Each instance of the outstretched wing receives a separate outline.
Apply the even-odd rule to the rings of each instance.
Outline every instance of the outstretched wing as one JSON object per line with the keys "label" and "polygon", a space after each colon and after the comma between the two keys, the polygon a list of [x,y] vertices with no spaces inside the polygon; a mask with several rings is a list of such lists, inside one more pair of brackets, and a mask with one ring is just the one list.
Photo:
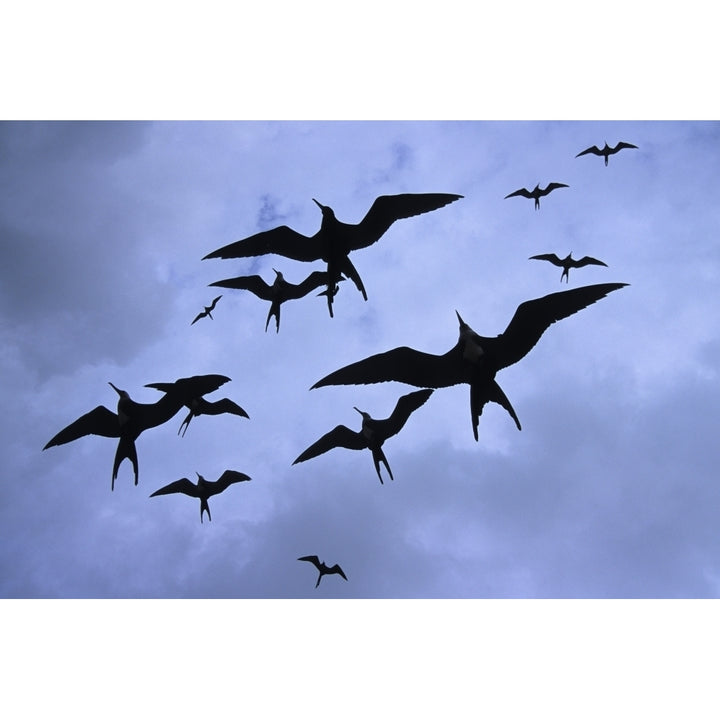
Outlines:
{"label": "outstretched wing", "polygon": [[313,555],[311,556],[304,556],[297,559],[299,561],[307,561],[312,563],[320,571],[320,561],[317,555]]}
{"label": "outstretched wing", "polygon": [[320,258],[321,250],[314,237],[307,237],[284,225],[273,229],[265,231],[227,245],[206,255],[203,259],[220,258],[236,258],[275,254],[301,261],[312,261]]}
{"label": "outstretched wing", "polygon": [[557,266],[563,267],[562,261],[554,252],[549,254],[541,254],[529,257],[529,259],[534,259],[545,260],[550,262]]}
{"label": "outstretched wing", "polygon": [[507,195],[504,199],[506,199],[517,196],[520,196],[528,198],[533,198],[533,193],[525,188],[520,189],[515,191]]}
{"label": "outstretched wing", "polygon": [[249,476],[240,472],[232,470],[226,470],[216,482],[205,482],[205,486],[208,497],[221,493],[231,485],[235,483],[252,480]]}
{"label": "outstretched wing", "polygon": [[259,275],[252,275],[250,276],[241,276],[218,281],[211,283],[210,286],[215,286],[235,289],[248,290],[258,297],[264,300],[272,300],[271,292],[272,286],[267,284]]}
{"label": "outstretched wing", "polygon": [[107,437],[120,437],[120,427],[117,415],[102,405],[83,415],[58,433],[47,443],[43,449],[67,443],[87,435],[92,434]]}
{"label": "outstretched wing", "polygon": [[375,422],[376,427],[380,434],[386,439],[395,435],[402,429],[411,414],[425,403],[434,391],[433,389],[425,389],[406,394],[399,398],[395,408],[389,418]]}
{"label": "outstretched wing", "polygon": [[397,220],[414,216],[438,209],[463,197],[457,194],[434,193],[405,194],[379,196],[375,200],[365,216],[358,226],[357,240],[347,250],[355,250],[367,247],[377,241],[388,229]]}
{"label": "outstretched wing", "polygon": [[326,571],[326,574],[338,574],[344,578],[347,582],[347,578],[345,574],[339,564],[335,564],[330,568]]}
{"label": "outstretched wing", "polygon": [[248,418],[250,417],[245,410],[233,401],[227,398],[223,398],[214,402],[210,402],[201,397],[196,399],[196,410],[197,414],[212,415],[217,415],[226,413]]}
{"label": "outstretched wing", "polygon": [[613,154],[617,152],[622,149],[638,149],[638,146],[628,143],[622,141],[617,143],[615,147],[610,150]]}
{"label": "outstretched wing", "polygon": [[603,266],[607,267],[607,264],[601,261],[589,256],[585,256],[577,260],[572,261],[574,267],[579,268],[588,265],[596,265]]}
{"label": "outstretched wing", "polygon": [[303,297],[315,289],[324,285],[333,284],[330,273],[323,271],[314,271],[297,285],[289,284],[286,287],[284,300],[298,299]]}
{"label": "outstretched wing", "polygon": [[149,383],[144,386],[155,389],[165,393],[172,393],[186,400],[188,404],[195,398],[212,392],[216,390],[225,383],[230,381],[229,377],[217,374],[210,374],[206,375],[199,375],[186,378],[181,378],[171,383]]}
{"label": "outstretched wing", "polygon": [[200,497],[198,489],[198,486],[185,477],[181,479],[173,482],[159,489],[149,496],[152,497],[169,494],[180,493],[193,497]]}
{"label": "outstretched wing", "polygon": [[602,150],[594,145],[582,151],[575,156],[576,158],[590,153],[600,156],[604,155],[603,154]]}
{"label": "outstretched wing", "polygon": [[418,351],[408,347],[401,347],[382,353],[374,355],[346,366],[326,376],[314,384],[311,389],[329,385],[368,384],[390,381],[402,382],[419,387],[430,387],[434,388],[445,387],[469,381],[470,366],[463,361],[461,348],[456,344],[452,349],[443,355],[434,355]]}
{"label": "outstretched wing", "polygon": [[613,291],[625,287],[626,282],[592,285],[550,294],[543,297],[522,303],[517,309],[505,332],[498,337],[497,357],[499,369],[512,365],[524,357],[535,345],[550,325],[575,313],[598,301]]}
{"label": "outstretched wing", "polygon": [[197,315],[191,323],[191,325],[198,321],[200,319],[207,316],[208,312],[202,311]]}
{"label": "outstretched wing", "polygon": [[570,187],[566,184],[553,182],[547,185],[546,188],[539,190],[539,195],[544,196],[556,189],[566,187]]}
{"label": "outstretched wing", "polygon": [[343,425],[339,425],[327,433],[301,453],[292,464],[296,464],[318,456],[334,448],[339,447],[356,450],[361,450],[368,447],[367,442],[362,433],[353,431]]}

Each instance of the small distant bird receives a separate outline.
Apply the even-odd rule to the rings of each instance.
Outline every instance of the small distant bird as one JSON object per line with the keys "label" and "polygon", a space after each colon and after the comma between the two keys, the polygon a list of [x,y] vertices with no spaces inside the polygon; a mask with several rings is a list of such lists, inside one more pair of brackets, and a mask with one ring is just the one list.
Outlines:
{"label": "small distant bird", "polygon": [[298,561],[307,561],[312,563],[319,570],[319,575],[315,587],[318,587],[323,576],[331,574],[338,574],[347,581],[347,578],[341,567],[337,563],[331,567],[329,567],[323,562],[321,563],[317,555],[313,555],[311,556],[305,556],[298,558]]}
{"label": "small distant bird", "polygon": [[601,149],[594,145],[582,151],[575,156],[576,158],[590,153],[599,156],[604,156],[605,166],[608,165],[609,156],[618,152],[622,149],[638,149],[638,146],[624,142],[619,142],[616,146],[612,148],[605,142],[604,148]]}
{"label": "small distant bird", "polygon": [[534,204],[535,210],[539,210],[539,201],[540,197],[547,195],[554,190],[559,188],[570,187],[566,184],[554,182],[548,184],[546,188],[540,190],[539,183],[531,192],[525,188],[522,188],[511,193],[503,198],[506,199],[517,196],[525,197],[530,199],[534,199]]}
{"label": "small distant bird", "polygon": [[582,267],[588,265],[598,265],[607,267],[606,263],[589,256],[584,257],[576,260],[571,257],[572,251],[565,258],[561,259],[554,253],[531,256],[529,259],[536,259],[548,261],[555,265],[564,268],[560,280],[562,283],[563,276],[566,280],[566,284],[569,280],[569,269]]}
{"label": "small distant bird", "polygon": [[585,308],[626,285],[624,282],[586,286],[555,293],[520,304],[504,332],[496,337],[484,337],[479,335],[456,313],[459,323],[459,337],[457,343],[443,355],[433,355],[404,346],[371,356],[335,371],[314,384],[311,389],[329,385],[367,384],[391,381],[403,382],[417,387],[440,388],[465,383],[470,385],[470,404],[474,438],[478,441],[478,423],[485,404],[492,401],[500,405],[509,413],[520,431],[521,427],[512,405],[495,379],[497,372],[516,363],[525,357],[551,325]]}
{"label": "small distant bird", "polygon": [[[437,193],[386,195],[377,198],[361,222],[357,224],[350,224],[339,221],[330,207],[313,200],[322,212],[321,226],[315,235],[308,237],[284,225],[232,243],[208,254],[202,259],[247,257],[268,254],[276,254],[300,261],[307,262],[322,260],[327,263],[327,270],[331,280],[328,284],[328,290],[336,284],[333,280],[343,275],[351,279],[367,301],[367,296],[362,280],[349,258],[350,252],[368,247],[378,241],[395,221],[432,211],[460,199],[462,195]],[[328,294],[328,303],[333,300]]]}
{"label": "small distant bird", "polygon": [[139,403],[131,399],[129,393],[109,383],[119,396],[116,414],[101,405],[83,415],[58,433],[47,443],[43,449],[71,442],[84,436],[92,434],[106,437],[119,438],[113,466],[111,489],[114,490],[114,483],[121,463],[125,458],[130,459],[134,472],[134,484],[138,485],[138,461],[135,442],[141,433],[148,429],[162,424],[171,419],[182,407],[191,402],[193,398],[212,392],[231,379],[221,375],[203,375],[180,379],[172,383],[165,383],[164,396],[154,403]]}
{"label": "small distant bird", "polygon": [[[178,433],[184,435],[193,417],[201,415],[217,415],[227,413],[242,417],[249,418],[247,412],[233,401],[227,398],[223,398],[216,401],[209,401],[201,396],[191,398],[185,405],[190,411],[181,424]],[[173,383],[151,383],[144,386],[164,392],[168,392],[172,387]]]}
{"label": "small distant bird", "polygon": [[222,295],[215,298],[212,302],[210,306],[206,306],[203,311],[199,313],[191,323],[191,325],[198,321],[200,319],[204,317],[208,316],[212,319],[211,311],[214,310],[215,306],[219,300],[222,296]]}
{"label": "small distant bird", "polygon": [[294,299],[300,299],[317,288],[328,284],[328,272],[314,271],[299,284],[293,284],[285,280],[282,272],[273,269],[277,276],[272,285],[268,285],[259,275],[243,276],[232,278],[211,283],[211,286],[248,290],[258,297],[271,303],[266,321],[265,330],[266,332],[271,318],[275,316],[276,324],[276,332],[279,332],[280,318],[280,310],[282,303]]}
{"label": "small distant bird", "polygon": [[361,431],[355,432],[343,425],[339,425],[323,436],[304,451],[293,463],[294,464],[310,459],[337,447],[342,447],[355,450],[371,449],[374,464],[379,480],[383,484],[380,469],[380,461],[385,465],[391,480],[393,480],[392,472],[382,449],[383,443],[402,429],[411,414],[425,403],[432,393],[431,388],[410,393],[400,397],[390,417],[380,420],[372,418],[367,412],[354,408],[363,417]]}
{"label": "small distant bird", "polygon": [[200,499],[200,512],[201,524],[203,521],[203,513],[207,512],[208,520],[212,521],[208,501],[209,497],[221,493],[231,485],[235,483],[252,480],[249,476],[243,473],[231,470],[226,470],[217,481],[207,481],[197,471],[198,481],[194,483],[186,478],[182,478],[161,488],[150,495],[152,497],[176,493],[180,493]]}

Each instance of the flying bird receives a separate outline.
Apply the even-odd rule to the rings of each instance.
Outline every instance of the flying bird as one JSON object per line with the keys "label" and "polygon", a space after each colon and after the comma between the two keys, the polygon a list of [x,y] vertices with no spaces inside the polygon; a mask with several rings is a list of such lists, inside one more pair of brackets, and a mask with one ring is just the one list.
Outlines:
{"label": "flying bird", "polygon": [[127,458],[131,461],[134,472],[134,484],[138,485],[138,461],[135,441],[144,430],[161,425],[169,420],[184,406],[194,398],[215,390],[231,378],[220,375],[202,375],[185,378],[166,384],[163,397],[154,403],[139,403],[133,400],[127,391],[118,389],[114,384],[109,383],[119,396],[116,413],[101,405],[83,415],[58,433],[47,443],[43,449],[71,442],[81,437],[92,434],[119,439],[114,461],[111,487],[112,491],[121,461]]}
{"label": "flying bird", "polygon": [[599,156],[604,156],[605,166],[608,165],[609,156],[618,152],[622,149],[639,149],[636,145],[624,142],[619,142],[614,148],[610,148],[606,141],[604,147],[601,149],[594,145],[582,151],[575,156],[576,158],[590,153]]}
{"label": "flying bird", "polygon": [[496,337],[484,337],[475,333],[456,311],[459,324],[459,339],[451,349],[442,355],[433,355],[406,347],[401,347],[375,355],[344,367],[328,375],[313,385],[311,389],[329,385],[366,384],[390,381],[397,381],[420,387],[439,388],[464,383],[470,384],[470,405],[474,438],[478,441],[478,423],[485,404],[491,401],[500,405],[510,414],[519,430],[521,426],[513,407],[495,379],[496,372],[517,362],[527,355],[550,325],[583,309],[623,286],[627,283],[612,283],[587,286],[555,293],[520,304],[504,332]]}
{"label": "flying bird", "polygon": [[212,521],[208,501],[209,497],[221,493],[231,485],[240,482],[252,480],[249,476],[243,473],[232,470],[226,470],[217,481],[207,481],[203,476],[196,472],[198,479],[196,484],[186,478],[182,478],[161,488],[150,495],[152,497],[176,493],[180,493],[200,499],[200,514],[201,524],[203,521],[203,513],[207,512],[208,520]]}
{"label": "flying bird", "polygon": [[411,414],[425,403],[432,393],[432,388],[410,393],[399,398],[395,408],[388,418],[380,420],[372,418],[367,412],[354,408],[363,417],[360,432],[355,432],[343,425],[339,425],[323,436],[304,451],[292,464],[305,461],[324,453],[335,447],[342,447],[355,450],[370,449],[378,477],[383,485],[380,469],[381,461],[385,466],[392,481],[392,472],[382,449],[383,443],[402,429]]}
{"label": "flying bird", "polygon": [[319,575],[315,587],[318,587],[323,576],[333,574],[338,574],[347,581],[347,578],[341,567],[337,563],[331,567],[329,567],[323,562],[321,563],[317,555],[313,555],[311,556],[305,556],[298,558],[298,561],[307,561],[312,563],[319,570]]}
{"label": "flying bird", "polygon": [[317,288],[329,283],[328,272],[314,271],[299,284],[293,284],[285,280],[282,272],[272,269],[277,275],[272,285],[268,285],[259,275],[243,276],[232,278],[211,283],[211,286],[248,290],[258,297],[271,303],[266,321],[265,330],[266,332],[271,318],[275,316],[276,324],[276,332],[279,332],[280,316],[280,310],[282,303],[294,299],[300,299]]}
{"label": "flying bird", "polygon": [[[209,401],[200,395],[189,400],[185,405],[190,411],[181,424],[178,433],[184,437],[186,431],[193,417],[201,415],[207,415],[232,414],[241,417],[250,418],[245,410],[233,401],[227,398],[223,398],[216,401]],[[144,386],[164,392],[170,391],[173,385],[172,383],[151,383]]]}
{"label": "flying bird", "polygon": [[191,325],[198,321],[200,319],[204,317],[208,316],[212,319],[211,311],[214,310],[215,306],[219,300],[222,296],[222,295],[215,298],[212,302],[210,306],[205,306],[204,311],[200,312],[194,319],[191,323]]}
{"label": "flying bird", "polygon": [[[395,221],[438,209],[463,197],[455,194],[427,193],[423,194],[410,194],[388,195],[378,197],[360,223],[350,224],[339,221],[331,207],[323,205],[313,198],[322,213],[321,228],[312,236],[308,237],[284,225],[232,243],[208,254],[202,259],[248,257],[269,254],[275,254],[305,262],[320,260],[326,262],[330,280],[328,290],[336,284],[331,281],[343,275],[351,279],[367,301],[367,294],[359,274],[349,258],[350,252],[368,247],[378,241]],[[332,295],[328,294],[328,303],[332,302]]]}
{"label": "flying bird", "polygon": [[528,259],[536,259],[548,261],[555,265],[564,268],[560,280],[562,283],[563,276],[566,280],[566,284],[569,280],[569,269],[582,267],[588,265],[597,265],[607,267],[606,263],[589,256],[585,256],[576,260],[571,257],[572,251],[565,258],[561,259],[554,253],[534,255]]}
{"label": "flying bird", "polygon": [[546,188],[541,190],[538,183],[532,191],[528,191],[526,188],[522,188],[507,195],[504,199],[506,199],[517,196],[525,197],[530,199],[534,199],[534,203],[535,211],[539,209],[539,198],[547,195],[554,190],[558,188],[569,187],[568,185],[561,183],[553,182],[548,184]]}

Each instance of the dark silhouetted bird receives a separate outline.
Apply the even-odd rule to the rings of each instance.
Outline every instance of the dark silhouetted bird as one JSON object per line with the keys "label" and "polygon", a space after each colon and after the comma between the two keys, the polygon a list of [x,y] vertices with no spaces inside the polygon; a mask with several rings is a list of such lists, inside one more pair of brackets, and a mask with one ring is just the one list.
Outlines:
{"label": "dark silhouetted bird", "polygon": [[173,383],[167,383],[163,396],[155,403],[139,403],[131,399],[128,393],[109,383],[119,395],[116,414],[101,405],[82,416],[55,435],[43,449],[67,443],[90,434],[119,439],[114,461],[111,487],[114,491],[114,484],[121,462],[126,458],[130,459],[134,470],[134,483],[138,485],[138,463],[135,441],[143,431],[167,422],[183,407],[195,398],[215,390],[230,379],[221,375],[202,375],[179,379]]}
{"label": "dark silhouetted bird", "polygon": [[597,265],[607,267],[606,263],[589,256],[584,256],[583,258],[576,260],[571,257],[572,251],[565,258],[561,259],[554,253],[534,255],[528,259],[536,259],[548,261],[555,265],[563,268],[560,281],[565,278],[567,283],[569,280],[569,268],[579,268],[588,265]]}
{"label": "dark silhouetted bird", "polygon": [[414,392],[400,397],[390,417],[380,420],[372,418],[368,413],[355,408],[362,416],[362,426],[359,432],[353,431],[343,425],[339,425],[323,436],[309,447],[295,460],[293,464],[305,461],[324,453],[335,447],[342,447],[355,450],[359,450],[367,448],[371,450],[374,464],[380,482],[383,483],[380,471],[380,461],[384,464],[393,481],[392,471],[382,450],[383,443],[402,429],[411,414],[426,402],[434,390],[427,389]]}
{"label": "dark silhouetted bird", "polygon": [[312,563],[319,570],[319,575],[315,587],[318,587],[323,576],[333,574],[338,574],[347,581],[347,578],[341,567],[337,563],[331,567],[329,567],[323,562],[321,563],[317,555],[313,555],[311,556],[305,556],[298,558],[298,561],[307,561]]}
{"label": "dark silhouetted bird", "polygon": [[575,156],[576,158],[588,154],[593,154],[599,156],[604,156],[605,167],[608,165],[609,156],[618,152],[622,149],[638,149],[636,145],[624,142],[619,142],[616,146],[612,148],[605,142],[604,148],[601,149],[594,145],[582,151]]}
{"label": "dark silhouetted bird", "polygon": [[186,478],[182,478],[161,488],[150,495],[152,497],[176,493],[180,493],[200,499],[200,512],[201,524],[203,521],[203,513],[207,512],[209,521],[212,521],[208,502],[209,497],[221,493],[231,485],[235,483],[252,480],[247,474],[231,470],[226,470],[217,481],[207,481],[197,471],[198,481],[194,483]]}
{"label": "dark silhouetted bird", "polygon": [[[223,398],[216,401],[209,401],[201,396],[197,396],[184,404],[190,411],[181,424],[178,433],[184,435],[193,417],[201,415],[208,415],[231,414],[242,417],[249,418],[247,412],[233,401],[227,398]],[[150,383],[145,387],[153,388],[167,393],[172,387],[173,383]]]}
{"label": "dark silhouetted bird", "polygon": [[260,276],[256,275],[236,277],[211,283],[211,286],[248,290],[258,297],[271,303],[265,326],[266,332],[271,317],[275,316],[276,322],[276,332],[279,332],[281,304],[289,300],[302,298],[315,289],[324,285],[328,285],[328,272],[314,271],[299,284],[292,284],[285,280],[282,273],[274,269],[276,277],[272,285],[268,285]]}
{"label": "dark silhouetted bird", "polygon": [[547,195],[552,191],[558,188],[569,187],[568,185],[561,183],[554,182],[548,184],[546,188],[540,190],[539,183],[531,192],[524,188],[522,188],[511,193],[503,198],[506,199],[517,196],[525,197],[530,199],[534,199],[534,204],[535,210],[539,209],[539,201],[540,197]]}
{"label": "dark silhouetted bird", "polygon": [[459,323],[459,338],[455,346],[443,355],[434,355],[403,347],[372,356],[337,370],[315,383],[314,388],[330,385],[366,384],[390,381],[397,381],[420,387],[440,388],[465,383],[470,384],[470,401],[473,432],[477,441],[479,417],[486,403],[492,401],[504,407],[521,430],[520,424],[514,409],[495,379],[496,372],[517,362],[527,355],[550,325],[573,314],[604,297],[611,292],[624,287],[626,283],[614,283],[587,286],[555,293],[520,304],[505,331],[496,337],[480,337],[462,319],[456,311]]}
{"label": "dark silhouetted bird", "polygon": [[211,311],[214,310],[215,306],[219,300],[222,296],[222,295],[215,298],[212,302],[210,306],[206,306],[202,312],[198,314],[195,318],[191,323],[191,325],[198,321],[200,319],[204,317],[208,316],[212,319]]}
{"label": "dark silhouetted bird", "polygon": [[[331,207],[321,204],[313,198],[322,213],[321,227],[315,235],[308,237],[284,225],[232,243],[208,254],[202,259],[248,257],[269,254],[276,254],[300,261],[309,262],[320,260],[326,262],[331,281],[327,289],[334,287],[336,279],[342,275],[351,279],[367,301],[367,295],[360,276],[349,258],[350,252],[367,247],[379,240],[395,221],[438,209],[462,197],[454,194],[428,193],[424,194],[405,194],[381,196],[376,199],[362,221],[355,225],[338,221]],[[333,300],[329,294],[328,303]]]}

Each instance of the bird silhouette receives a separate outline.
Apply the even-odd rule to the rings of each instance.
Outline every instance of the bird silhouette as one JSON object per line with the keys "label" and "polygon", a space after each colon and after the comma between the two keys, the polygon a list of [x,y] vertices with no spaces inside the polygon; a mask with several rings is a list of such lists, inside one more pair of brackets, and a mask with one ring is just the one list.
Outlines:
{"label": "bird silhouette", "polygon": [[319,571],[319,575],[315,587],[318,587],[323,576],[331,574],[338,574],[347,581],[347,578],[341,567],[337,563],[331,567],[329,567],[323,562],[321,563],[317,555],[312,555],[310,556],[305,556],[298,558],[298,561],[307,561],[312,563]]}
{"label": "bird silhouette", "polygon": [[222,280],[212,283],[211,286],[248,290],[258,297],[271,303],[266,321],[265,330],[266,332],[271,318],[276,317],[276,332],[279,332],[281,304],[289,300],[302,298],[315,289],[324,285],[328,285],[328,272],[314,271],[299,284],[293,284],[285,280],[282,272],[272,269],[277,274],[273,284],[269,286],[259,275],[243,276]]}
{"label": "bird silhouette", "polygon": [[410,393],[399,398],[395,408],[389,417],[381,420],[372,418],[368,413],[360,410],[356,406],[354,409],[362,415],[362,426],[360,432],[355,432],[343,425],[339,425],[323,436],[304,451],[292,464],[305,461],[324,453],[335,447],[343,447],[348,449],[359,450],[367,448],[371,450],[374,464],[380,483],[384,484],[380,472],[380,461],[385,465],[391,480],[393,480],[392,472],[382,449],[383,443],[402,429],[411,414],[426,402],[434,390],[428,389]]}
{"label": "bird silhouette", "polygon": [[585,256],[576,260],[571,257],[572,253],[571,251],[563,260],[553,253],[532,256],[528,259],[536,259],[548,261],[555,265],[564,268],[560,279],[561,283],[564,276],[566,283],[569,281],[569,272],[570,268],[579,268],[588,265],[597,265],[607,267],[606,263],[589,256]]}
{"label": "bird silhouette", "polygon": [[214,310],[215,306],[219,300],[222,296],[222,295],[215,298],[212,302],[210,306],[206,306],[203,311],[198,314],[191,323],[191,325],[198,321],[200,319],[204,317],[208,316],[212,319],[211,311]]}
{"label": "bird silhouette", "polygon": [[201,524],[203,521],[203,513],[207,512],[208,520],[212,521],[208,501],[209,497],[221,493],[231,485],[240,482],[252,480],[248,475],[234,470],[226,470],[217,481],[207,481],[203,476],[196,472],[198,479],[196,484],[186,478],[182,478],[159,489],[149,496],[153,497],[176,493],[180,493],[200,499],[200,514]]}
{"label": "bird silhouette", "polygon": [[495,379],[496,372],[517,362],[527,355],[550,325],[573,314],[604,297],[611,292],[624,287],[627,283],[612,283],[587,286],[555,293],[520,304],[504,332],[496,337],[484,337],[475,333],[456,311],[459,324],[459,338],[457,343],[444,355],[434,355],[418,351],[408,347],[401,347],[375,355],[344,367],[328,375],[313,385],[311,389],[329,385],[366,384],[390,381],[397,381],[420,387],[440,388],[465,383],[470,384],[470,404],[474,438],[478,441],[478,422],[484,406],[489,401],[499,404],[510,414],[520,431],[521,426],[513,407]]}
{"label": "bird silhouette", "polygon": [[[309,262],[320,260],[326,261],[329,277],[328,290],[335,285],[334,281],[342,275],[351,279],[367,301],[367,294],[359,274],[349,258],[350,252],[367,247],[378,241],[395,221],[438,209],[462,197],[454,194],[427,193],[378,196],[360,224],[350,224],[339,221],[331,207],[323,205],[313,198],[322,213],[321,227],[313,236],[308,237],[284,225],[232,243],[208,254],[202,259],[248,257],[269,254],[276,254],[300,261]],[[328,303],[332,303],[332,295],[328,293]]]}
{"label": "bird silhouette", "polygon": [[[249,416],[245,410],[233,401],[227,398],[223,398],[216,401],[209,401],[201,396],[196,396],[184,404],[190,411],[181,424],[178,433],[184,435],[193,417],[201,415],[208,415],[231,414],[242,417],[249,418]],[[164,392],[168,392],[172,387],[173,383],[151,383],[144,386]]]}
{"label": "bird silhouette", "polygon": [[593,154],[599,156],[604,156],[605,167],[608,165],[609,156],[618,152],[622,149],[639,149],[636,145],[624,142],[620,142],[614,147],[611,148],[606,141],[604,147],[601,149],[594,145],[582,151],[575,156],[576,158],[587,154]]}
{"label": "bird silhouette", "polygon": [[539,210],[539,201],[540,197],[547,195],[554,190],[558,188],[569,187],[568,185],[561,183],[554,182],[548,184],[544,189],[540,189],[539,184],[531,191],[527,190],[526,188],[522,188],[507,195],[504,199],[506,199],[517,196],[525,197],[530,199],[534,199],[534,204],[535,210]]}
{"label": "bird silhouette", "polygon": [[106,437],[119,438],[113,466],[111,489],[114,490],[114,484],[121,462],[126,458],[131,461],[134,472],[134,484],[138,485],[138,461],[135,441],[144,430],[161,425],[169,420],[184,406],[194,398],[215,390],[230,379],[221,375],[203,375],[180,379],[172,383],[167,383],[163,396],[155,403],[139,403],[133,400],[127,391],[118,389],[114,384],[109,383],[119,396],[116,413],[101,405],[82,416],[59,432],[45,445],[44,450],[49,448],[71,442],[81,437],[92,434]]}

